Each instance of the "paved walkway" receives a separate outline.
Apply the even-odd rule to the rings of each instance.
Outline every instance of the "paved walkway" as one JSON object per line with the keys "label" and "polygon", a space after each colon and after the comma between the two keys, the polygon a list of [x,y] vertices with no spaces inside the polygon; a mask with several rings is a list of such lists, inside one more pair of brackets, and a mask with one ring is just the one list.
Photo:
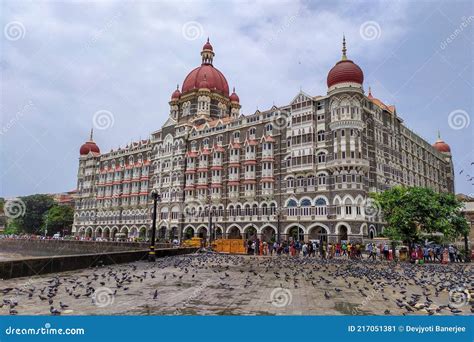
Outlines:
{"label": "paved walkway", "polygon": [[[61,315],[102,315],[106,314],[149,315],[327,315],[360,314],[364,315],[405,314],[437,315],[470,314],[471,306],[466,290],[472,282],[473,276],[471,265],[417,265],[362,261],[305,259],[301,258],[233,256],[212,254],[196,254],[158,259],[155,263],[142,262],[101,267],[93,269],[2,281],[0,288],[0,297],[5,303],[0,310],[0,314],[9,315],[11,303],[19,303],[12,308],[21,315],[50,314],[50,298],[53,307],[62,311]],[[69,306],[61,309],[60,302]]]}

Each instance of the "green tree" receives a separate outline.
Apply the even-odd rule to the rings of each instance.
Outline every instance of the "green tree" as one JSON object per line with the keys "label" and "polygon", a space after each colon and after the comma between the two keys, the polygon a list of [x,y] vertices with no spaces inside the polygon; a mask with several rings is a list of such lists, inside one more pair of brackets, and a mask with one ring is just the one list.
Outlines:
{"label": "green tree", "polygon": [[395,240],[400,240],[408,244],[411,252],[411,247],[412,243],[420,241],[428,234],[441,233],[447,238],[451,240],[456,238],[464,234],[468,231],[469,227],[460,210],[462,205],[453,194],[445,193],[437,193],[428,188],[416,187],[405,187],[397,186],[381,193],[372,194],[372,197],[379,203],[382,210],[384,219],[387,225],[383,235]]}
{"label": "green tree", "polygon": [[44,218],[44,223],[42,227],[42,231],[44,232],[47,226],[48,235],[53,235],[58,232],[62,235],[66,231],[71,232],[71,229],[73,222],[74,211],[71,207],[63,205],[54,205],[45,213]]}
{"label": "green tree", "polygon": [[44,215],[54,204],[53,196],[45,194],[36,194],[34,195],[26,196],[18,198],[25,204],[24,214],[12,220],[14,225],[18,228],[18,232],[32,234],[36,234],[40,233],[40,229],[43,225]]}

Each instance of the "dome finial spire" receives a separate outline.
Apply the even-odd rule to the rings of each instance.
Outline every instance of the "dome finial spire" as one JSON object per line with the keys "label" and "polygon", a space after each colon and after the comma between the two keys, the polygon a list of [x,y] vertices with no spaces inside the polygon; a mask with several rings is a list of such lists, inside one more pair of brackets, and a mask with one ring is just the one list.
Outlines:
{"label": "dome finial spire", "polygon": [[208,36],[207,41],[204,45],[201,53],[202,59],[202,63],[203,65],[206,64],[212,65],[214,55],[213,48],[209,41],[209,37]]}
{"label": "dome finial spire", "polygon": [[347,58],[347,54],[346,56],[347,51],[346,46],[345,34],[343,34],[342,51],[342,60],[346,60]]}
{"label": "dome finial spire", "polygon": [[438,140],[441,140],[440,130],[438,128]]}
{"label": "dome finial spire", "polygon": [[93,128],[91,128],[90,135],[90,141],[93,141]]}

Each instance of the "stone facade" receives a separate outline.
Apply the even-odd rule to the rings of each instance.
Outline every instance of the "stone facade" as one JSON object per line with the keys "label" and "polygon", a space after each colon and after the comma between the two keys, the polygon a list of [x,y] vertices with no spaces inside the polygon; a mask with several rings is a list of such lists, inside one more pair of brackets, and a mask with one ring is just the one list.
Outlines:
{"label": "stone facade", "polygon": [[[328,76],[328,93],[324,96],[312,96],[300,91],[288,105],[246,115],[240,113],[239,99],[235,91],[229,97],[227,84],[216,86],[220,73],[200,75],[196,68],[184,81],[189,85],[191,76],[197,87],[174,91],[170,103],[170,116],[162,128],[152,133],[149,139],[132,143],[125,148],[101,154],[94,150],[80,155],[74,233],[91,237],[113,238],[119,231],[131,237],[148,237],[151,224],[152,203],[150,193],[155,189],[160,195],[156,237],[161,240],[195,236],[208,237],[210,229],[213,237],[250,238],[257,236],[267,240],[290,238],[358,241],[375,237],[384,230],[379,208],[367,198],[370,192],[382,191],[398,184],[430,187],[437,191],[455,192],[451,152],[441,152],[405,126],[396,109],[373,97],[371,91],[366,95],[358,75],[341,82],[339,73],[334,85],[333,69]],[[212,68],[214,52],[207,42],[203,49],[203,67]],[[342,62],[349,64],[344,45]]]}

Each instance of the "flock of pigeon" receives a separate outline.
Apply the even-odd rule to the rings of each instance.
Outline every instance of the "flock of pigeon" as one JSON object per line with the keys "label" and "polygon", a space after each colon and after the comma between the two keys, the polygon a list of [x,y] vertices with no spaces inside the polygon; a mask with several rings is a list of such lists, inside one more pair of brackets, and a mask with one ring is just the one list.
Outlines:
{"label": "flock of pigeon", "polygon": [[[282,257],[258,257],[204,253],[161,258],[152,264],[144,261],[128,264],[97,267],[85,270],[3,281],[7,286],[1,289],[0,315],[35,314],[108,314],[112,313],[145,314],[140,311],[132,311],[140,307],[147,308],[147,314],[164,314],[163,307],[183,306],[182,302],[189,302],[189,297],[216,298],[216,294],[221,294],[223,308],[233,308],[232,303],[250,293],[252,298],[242,304],[249,306],[247,311],[237,311],[255,315],[251,305],[259,296],[264,297],[267,306],[260,307],[258,314],[270,314],[276,310],[268,293],[275,288],[284,289],[292,294],[293,300],[304,293],[312,296],[307,306],[311,306],[311,313],[328,314],[327,308],[339,303],[349,302],[360,309],[345,314],[426,315],[464,315],[474,313],[474,305],[470,292],[474,287],[474,274],[469,264],[456,264],[442,265],[436,264],[414,265],[406,263],[355,261],[344,259],[323,260],[315,258]],[[281,312],[290,314],[298,310],[298,304],[305,301],[294,300],[285,307],[278,307]],[[180,295],[193,288],[192,294]],[[169,298],[178,298],[178,302],[172,302]],[[206,307],[206,302],[202,301],[199,305]],[[107,311],[101,310],[108,305]],[[187,311],[178,311],[180,315]]]}

